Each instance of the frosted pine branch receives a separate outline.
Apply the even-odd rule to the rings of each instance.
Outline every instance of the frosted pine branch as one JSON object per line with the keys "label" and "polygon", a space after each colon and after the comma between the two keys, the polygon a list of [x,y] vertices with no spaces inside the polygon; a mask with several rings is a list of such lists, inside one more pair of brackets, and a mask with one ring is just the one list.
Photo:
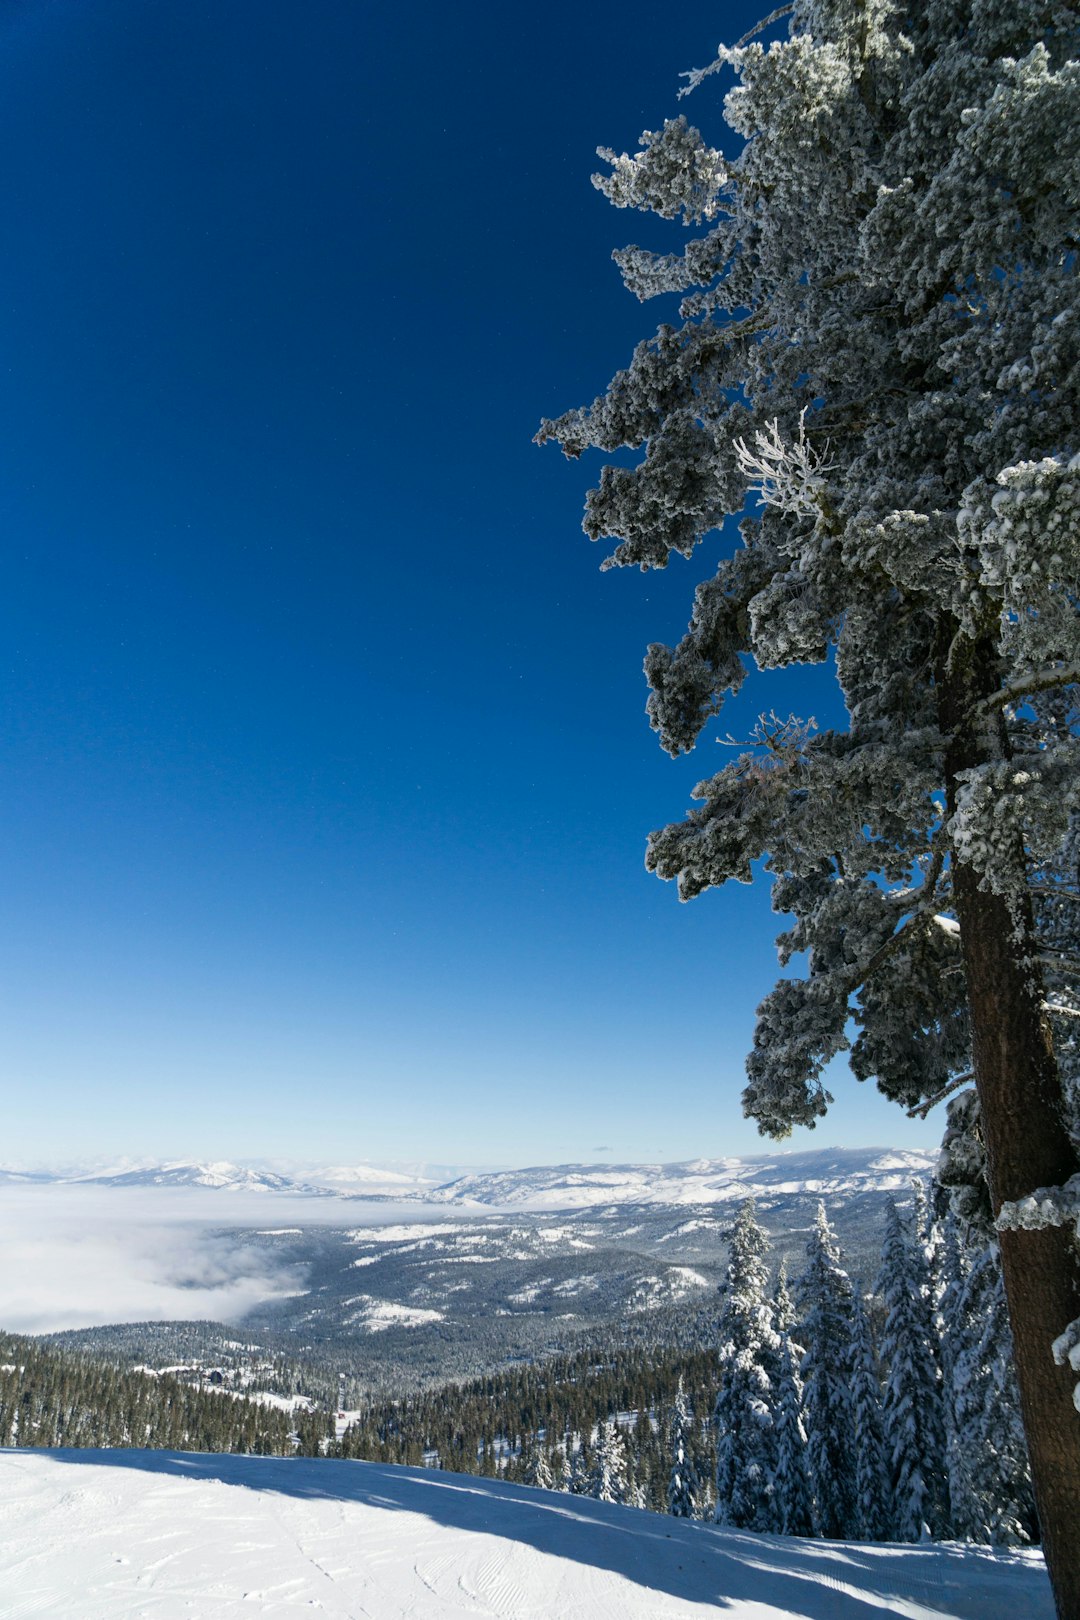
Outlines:
{"label": "frosted pine branch", "polygon": [[798,439],[790,445],[781,436],[777,418],[754,432],[752,448],[742,436],[733,440],[736,464],[750,487],[758,492],[761,503],[793,516],[820,518],[827,514],[825,474],[832,469],[832,465],[806,441],[805,410],[800,414]]}
{"label": "frosted pine branch", "polygon": [[973,1083],[974,1075],[971,1070],[956,1077],[923,1102],[907,1110],[907,1117],[925,1119],[934,1107],[951,1096],[964,1087]]}

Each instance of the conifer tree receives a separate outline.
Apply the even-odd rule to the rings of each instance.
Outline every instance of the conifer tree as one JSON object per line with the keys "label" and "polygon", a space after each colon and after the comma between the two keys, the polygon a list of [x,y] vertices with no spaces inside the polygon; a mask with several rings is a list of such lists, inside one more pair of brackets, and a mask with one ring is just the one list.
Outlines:
{"label": "conifer tree", "polygon": [[852,1314],[852,1285],[840,1262],[839,1250],[822,1205],[818,1205],[814,1234],[807,1247],[808,1265],[798,1284],[796,1295],[800,1314],[799,1331],[806,1347],[801,1367],[808,1470],[815,1503],[816,1525],[821,1535],[831,1539],[852,1537],[856,1532],[857,1515],[855,1461],[852,1444],[854,1421],[851,1374]]}
{"label": "conifer tree", "polygon": [[783,1535],[808,1536],[814,1533],[813,1502],[807,1464],[807,1442],[803,1421],[803,1388],[799,1370],[802,1352],[793,1345],[790,1336],[785,1336],[781,1350],[779,1387],[776,1410],[777,1452],[774,1485],[774,1510],[776,1527]]}
{"label": "conifer tree", "polygon": [[893,1534],[901,1541],[918,1540],[927,1529],[932,1536],[944,1535],[947,1519],[944,1470],[945,1440],[940,1374],[930,1308],[924,1255],[904,1231],[895,1203],[890,1199],[877,1288],[887,1312],[880,1350],[887,1374],[882,1407],[885,1449],[889,1467],[893,1514]]}
{"label": "conifer tree", "polygon": [[970,1136],[972,1095],[951,1104],[946,1163],[956,1175],[960,1136],[967,1138],[967,1180],[952,1187],[953,1199],[944,1227],[944,1286],[940,1308],[950,1533],[973,1541],[1021,1544],[1037,1536],[1030,1470],[1022,1425],[1002,1279],[985,1190],[980,1197],[980,1154]]}
{"label": "conifer tree", "polygon": [[738,1528],[765,1530],[773,1528],[772,1479],[775,1463],[774,1390],[768,1366],[776,1364],[779,1346],[766,1293],[768,1240],[756,1220],[753,1199],[747,1199],[741,1206],[735,1224],[718,1325],[720,1378],[714,1413],[717,1434],[716,1521]]}
{"label": "conifer tree", "polygon": [[868,1317],[857,1290],[853,1297],[852,1326],[852,1402],[854,1414],[853,1442],[856,1456],[856,1519],[859,1539],[870,1541],[888,1540],[892,1528],[893,1510],[885,1455],[880,1377]]}
{"label": "conifer tree", "polygon": [[1011,1341],[1000,1268],[992,1247],[978,1251],[967,1273],[948,1332],[957,1344],[951,1370],[954,1441],[949,1450],[951,1502],[954,1472],[957,1476],[958,1518],[952,1531],[974,1540],[1010,1545],[1028,1543],[1038,1535],[1028,1460],[1015,1381]]}
{"label": "conifer tree", "polygon": [[786,1260],[781,1260],[773,1292],[773,1328],[783,1341],[796,1329],[797,1317],[796,1307],[789,1285]]}
{"label": "conifer tree", "polygon": [[694,1427],[686,1397],[682,1378],[680,1377],[673,1410],[670,1431],[670,1445],[671,1465],[667,1495],[668,1511],[675,1517],[694,1518],[698,1516],[700,1503],[700,1486],[694,1459]]}
{"label": "conifer tree", "polygon": [[586,1493],[598,1501],[622,1504],[630,1502],[631,1490],[628,1474],[628,1459],[618,1423],[611,1417],[601,1427],[598,1437]]}
{"label": "conifer tree", "polygon": [[[567,1478],[567,1489],[571,1494],[582,1495],[589,1495],[591,1482],[593,1475],[593,1452],[585,1436],[575,1434],[571,1439],[568,1455]],[[572,1444],[577,1440],[577,1445]]]}
{"label": "conifer tree", "polygon": [[1080,1288],[1072,1230],[1078,1153],[1054,1045],[1056,988],[1077,951],[1077,908],[1060,908],[1061,933],[1039,926],[1044,874],[1075,896],[1078,876],[1063,857],[1080,795],[1080,282],[1075,271],[1080,225],[1080,14],[1067,0],[794,0],[769,19],[788,18],[788,37],[765,47],[752,35],[690,79],[691,89],[732,68],[724,114],[745,145],[729,158],[678,117],[597,179],[611,201],[704,228],[682,254],[627,248],[616,259],[632,292],[683,300],[593,406],[541,426],[567,453],[643,451],[637,465],[607,465],[586,504],[586,533],[616,540],[609,564],[661,568],[737,517],[741,537],[700,586],[683,642],[648,649],[649,717],[670,753],[689,751],[748,672],[833,657],[849,726],[819,734],[807,720],[764,718],[741,756],[700,782],[691,814],[650,838],[647,862],[687,898],[765,866],[774,875],[774,909],[795,919],[780,941],[784,961],[807,950],[808,978],[782,980],[760,1006],[744,1106],[774,1136],[821,1117],[830,1101],[822,1071],[858,1025],[851,1066],[905,1106],[926,1102],[972,1070],[982,1105],[991,1189],[1045,1546],[1060,1614],[1080,1614],[1080,1444],[1070,1355],[1080,1364]]}
{"label": "conifer tree", "polygon": [[522,1477],[525,1484],[544,1490],[552,1490],[556,1489],[553,1472],[545,1451],[539,1442],[534,1440],[525,1462]]}

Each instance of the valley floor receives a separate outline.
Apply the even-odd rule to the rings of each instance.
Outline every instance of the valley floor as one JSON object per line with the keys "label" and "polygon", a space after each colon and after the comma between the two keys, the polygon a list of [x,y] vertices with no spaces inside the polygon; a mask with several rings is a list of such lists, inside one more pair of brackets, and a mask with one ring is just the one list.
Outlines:
{"label": "valley floor", "polygon": [[473,1477],[366,1463],[140,1451],[7,1451],[0,1451],[0,1618],[47,1616],[54,1620],[288,1620],[303,1613],[352,1620],[690,1620],[719,1612],[732,1620],[948,1620],[1053,1620],[1050,1590],[1039,1554],[997,1554],[955,1546],[875,1547],[752,1536]]}

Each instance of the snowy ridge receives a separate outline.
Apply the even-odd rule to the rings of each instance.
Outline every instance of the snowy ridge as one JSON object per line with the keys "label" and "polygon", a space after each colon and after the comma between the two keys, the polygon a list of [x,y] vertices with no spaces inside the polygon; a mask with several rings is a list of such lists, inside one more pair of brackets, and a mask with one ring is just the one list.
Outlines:
{"label": "snowy ridge", "polygon": [[878,1148],[834,1148],[819,1150],[653,1164],[567,1164],[468,1174],[438,1186],[422,1178],[366,1165],[309,1170],[302,1181],[268,1169],[244,1167],[227,1161],[173,1161],[67,1172],[0,1170],[0,1181],[105,1188],[192,1188],[350,1200],[374,1199],[455,1205],[461,1208],[498,1207],[536,1211],[638,1205],[704,1205],[736,1202],[750,1195],[764,1199],[789,1195],[845,1196],[869,1192],[908,1191],[913,1177],[927,1177],[936,1163],[936,1153]]}
{"label": "snowy ridge", "polygon": [[51,1620],[191,1620],[240,1620],[313,1613],[335,1620],[368,1615],[384,1620],[549,1620],[558,1614],[598,1620],[701,1620],[707,1612],[744,1620],[866,1620],[872,1615],[935,1620],[1053,1620],[1049,1585],[1038,1553],[1003,1554],[949,1545],[873,1546],[753,1536],[588,1500],[469,1476],[367,1463],[136,1451],[7,1451],[0,1454],[0,1585],[7,1615],[49,1615]]}
{"label": "snowy ridge", "polygon": [[533,1168],[463,1177],[429,1194],[430,1199],[466,1205],[543,1209],[590,1208],[626,1204],[701,1205],[737,1202],[748,1196],[765,1199],[785,1195],[849,1195],[868,1192],[909,1191],[913,1177],[926,1177],[936,1164],[937,1153],[906,1150],[833,1148],[820,1150],[664,1164],[595,1166],[583,1164]]}
{"label": "snowy ridge", "polygon": [[342,1197],[383,1197],[391,1195],[412,1200],[434,1184],[424,1179],[365,1165],[318,1170],[301,1179],[264,1168],[253,1168],[226,1161],[207,1162],[180,1160],[116,1165],[70,1172],[24,1171],[0,1168],[0,1182],[15,1184],[29,1183],[87,1187],[139,1188],[202,1188],[228,1192],[277,1193],[321,1198]]}
{"label": "snowy ridge", "polygon": [[[63,1178],[67,1184],[87,1184],[118,1187],[203,1187],[218,1190],[273,1193],[299,1190],[296,1183],[271,1171],[250,1169],[225,1161],[206,1163],[176,1161],[163,1164],[115,1171],[99,1171]],[[314,1188],[301,1190],[315,1192]]]}
{"label": "snowy ridge", "polygon": [[437,1185],[433,1178],[404,1173],[366,1164],[349,1166],[332,1166],[310,1171],[305,1178],[308,1183],[318,1188],[344,1194],[380,1192],[393,1192],[408,1195]]}

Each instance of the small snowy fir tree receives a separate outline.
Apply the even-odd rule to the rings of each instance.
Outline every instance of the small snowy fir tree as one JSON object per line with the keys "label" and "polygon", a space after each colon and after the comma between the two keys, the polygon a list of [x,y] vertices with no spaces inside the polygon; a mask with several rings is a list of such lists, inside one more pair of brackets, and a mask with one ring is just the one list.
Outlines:
{"label": "small snowy fir tree", "polygon": [[893,1535],[901,1541],[915,1541],[928,1534],[939,1537],[946,1531],[945,1439],[940,1372],[930,1306],[927,1270],[923,1251],[905,1232],[895,1202],[889,1200],[881,1268],[876,1288],[887,1313],[881,1341],[881,1356],[887,1372],[882,1407],[885,1450],[889,1468],[893,1508]]}
{"label": "small snowy fir tree", "polygon": [[769,1369],[775,1367],[780,1340],[772,1324],[772,1310],[766,1295],[768,1241],[755,1216],[753,1199],[743,1202],[735,1224],[718,1325],[720,1378],[714,1414],[717,1432],[716,1521],[738,1528],[765,1530],[773,1529],[772,1482],[775,1459],[773,1416],[774,1389]]}
{"label": "small snowy fir tree", "polygon": [[568,1447],[566,1473],[567,1490],[573,1495],[590,1495],[593,1476],[593,1453],[584,1436],[575,1432],[571,1437]]}
{"label": "small snowy fir tree", "polygon": [[547,1490],[555,1490],[554,1474],[543,1446],[538,1439],[533,1441],[526,1458],[522,1475],[523,1483],[537,1488]]}
{"label": "small snowy fir tree", "polygon": [[803,1422],[803,1388],[799,1368],[803,1352],[786,1334],[781,1348],[779,1384],[776,1406],[776,1460],[774,1482],[774,1516],[776,1528],[784,1535],[807,1536],[814,1534],[813,1500],[807,1465],[807,1440]]}
{"label": "small snowy fir tree", "polygon": [[[1080,196],[1080,13],[1068,0],[795,0],[689,78],[706,118],[720,119],[715,74],[732,77],[721,111],[738,139],[713,144],[680,116],[644,134],[637,153],[602,152],[608,170],[595,181],[614,204],[682,222],[692,233],[682,252],[630,246],[615,256],[632,294],[667,299],[662,322],[594,403],[541,426],[573,459],[593,448],[609,459],[585,505],[588,536],[612,541],[607,565],[658,569],[700,547],[711,549],[682,641],[648,648],[649,718],[670,754],[693,750],[749,671],[828,662],[842,690],[848,722],[834,730],[770,716],[724,762],[705,761],[689,813],[650,837],[646,862],[687,900],[711,887],[770,873],[776,911],[792,919],[779,940],[783,965],[802,955],[808,975],[782,978],[760,1007],[748,1069],[745,1109],[776,1137],[826,1112],[826,1064],[850,1045],[853,1070],[906,1107],[926,1103],[973,1070],[983,1102],[992,1197],[1025,1407],[1048,1564],[1061,1613],[1080,1615],[1080,1432],[1072,1397],[1080,1362],[1080,1294],[1069,1184],[1080,1170],[1054,1037],[1076,1040],[1057,993],[1075,978],[1077,907],[1057,907],[1059,930],[1038,924],[1046,879],[1076,895],[1077,874],[1063,854],[1080,802]],[[1039,1188],[1040,1219],[1017,1218],[1016,1206]]]}
{"label": "small snowy fir tree", "polygon": [[671,1419],[670,1438],[671,1470],[667,1495],[669,1512],[675,1517],[694,1518],[699,1517],[700,1485],[694,1459],[694,1424],[680,1377]]}
{"label": "small snowy fir tree", "polygon": [[631,1502],[631,1490],[626,1449],[618,1424],[614,1418],[610,1418],[600,1427],[586,1494],[599,1501],[622,1504]]}
{"label": "small snowy fir tree", "polygon": [[852,1284],[840,1264],[839,1251],[823,1207],[819,1203],[814,1233],[808,1245],[808,1266],[799,1281],[796,1294],[800,1313],[799,1331],[806,1344],[801,1370],[804,1386],[804,1421],[807,1438],[807,1464],[815,1502],[817,1529],[829,1539],[852,1537],[857,1533],[855,1459],[853,1449],[854,1414],[851,1382]]}
{"label": "small snowy fir tree", "polygon": [[892,1502],[884,1449],[881,1384],[869,1320],[858,1291],[853,1296],[852,1331],[852,1401],[854,1412],[853,1440],[856,1456],[856,1519],[859,1540],[882,1541],[889,1538],[893,1519]]}

